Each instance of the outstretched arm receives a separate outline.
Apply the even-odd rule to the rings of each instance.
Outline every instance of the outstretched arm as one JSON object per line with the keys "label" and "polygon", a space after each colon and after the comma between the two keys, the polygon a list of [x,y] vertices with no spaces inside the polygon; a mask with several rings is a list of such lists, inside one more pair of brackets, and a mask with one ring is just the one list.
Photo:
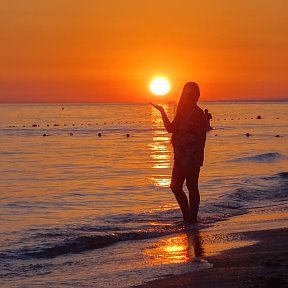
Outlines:
{"label": "outstretched arm", "polygon": [[159,105],[157,105],[150,103],[152,106],[160,112],[162,117],[163,123],[168,133],[171,133],[172,131],[172,124],[168,118],[168,117],[163,107]]}

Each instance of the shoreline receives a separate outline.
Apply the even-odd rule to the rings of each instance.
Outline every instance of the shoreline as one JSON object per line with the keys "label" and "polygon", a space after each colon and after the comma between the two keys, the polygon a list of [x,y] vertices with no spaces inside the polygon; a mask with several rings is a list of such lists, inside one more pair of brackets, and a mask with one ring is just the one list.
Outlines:
{"label": "shoreline", "polygon": [[173,288],[177,287],[186,288],[247,288],[283,288],[288,287],[288,228],[284,227],[270,228],[264,227],[255,231],[247,230],[233,231],[229,231],[230,226],[234,221],[229,221],[225,233],[223,229],[225,223],[220,224],[223,238],[219,241],[215,240],[221,233],[217,233],[218,227],[213,227],[203,230],[203,238],[213,238],[212,242],[207,244],[205,239],[204,242],[205,252],[201,260],[207,261],[213,265],[211,268],[193,271],[185,274],[177,275],[150,281],[133,288]]}

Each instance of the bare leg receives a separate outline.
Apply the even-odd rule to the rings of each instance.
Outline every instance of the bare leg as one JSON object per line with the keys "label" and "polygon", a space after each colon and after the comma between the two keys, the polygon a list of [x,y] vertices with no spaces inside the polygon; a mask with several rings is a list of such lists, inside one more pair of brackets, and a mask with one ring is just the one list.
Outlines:
{"label": "bare leg", "polygon": [[182,212],[184,221],[189,222],[190,222],[190,211],[187,197],[185,193],[182,188],[179,188],[171,187],[172,192],[173,192],[175,197]]}
{"label": "bare leg", "polygon": [[192,172],[186,180],[186,184],[189,192],[189,200],[190,206],[189,217],[192,223],[196,223],[197,222],[197,218],[200,202],[200,197],[198,185],[199,174],[200,172],[200,167],[197,167],[193,168],[191,172]]}
{"label": "bare leg", "polygon": [[170,187],[174,195],[181,210],[183,215],[184,221],[189,222],[190,222],[190,210],[188,200],[186,195],[184,191],[183,190],[183,186],[185,179],[185,177],[179,167],[175,166],[174,165],[173,169]]}

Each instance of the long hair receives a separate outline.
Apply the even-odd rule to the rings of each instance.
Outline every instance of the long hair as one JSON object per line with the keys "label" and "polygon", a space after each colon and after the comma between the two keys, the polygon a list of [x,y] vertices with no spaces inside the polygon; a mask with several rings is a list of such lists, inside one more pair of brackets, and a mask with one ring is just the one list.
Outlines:
{"label": "long hair", "polygon": [[175,133],[173,132],[177,132],[177,126],[178,128],[180,124],[181,126],[181,121],[183,117],[184,116],[195,108],[196,104],[200,97],[200,90],[198,84],[195,82],[187,82],[184,86],[177,106],[175,118],[174,117],[173,123],[174,131],[172,132],[171,143],[174,144],[175,138]]}
{"label": "long hair", "polygon": [[195,105],[199,99],[200,95],[200,90],[198,84],[195,82],[187,82],[184,86],[182,92],[177,106],[176,117],[177,117],[179,113],[181,115],[183,111],[184,113],[188,111],[195,106]]}

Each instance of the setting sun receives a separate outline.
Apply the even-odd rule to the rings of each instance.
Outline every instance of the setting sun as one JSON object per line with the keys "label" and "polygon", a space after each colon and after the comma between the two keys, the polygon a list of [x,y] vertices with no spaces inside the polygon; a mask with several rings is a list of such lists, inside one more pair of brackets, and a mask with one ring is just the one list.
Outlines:
{"label": "setting sun", "polygon": [[168,80],[166,78],[162,77],[157,77],[152,80],[150,84],[150,90],[154,95],[161,96],[166,95],[170,90],[170,84]]}

